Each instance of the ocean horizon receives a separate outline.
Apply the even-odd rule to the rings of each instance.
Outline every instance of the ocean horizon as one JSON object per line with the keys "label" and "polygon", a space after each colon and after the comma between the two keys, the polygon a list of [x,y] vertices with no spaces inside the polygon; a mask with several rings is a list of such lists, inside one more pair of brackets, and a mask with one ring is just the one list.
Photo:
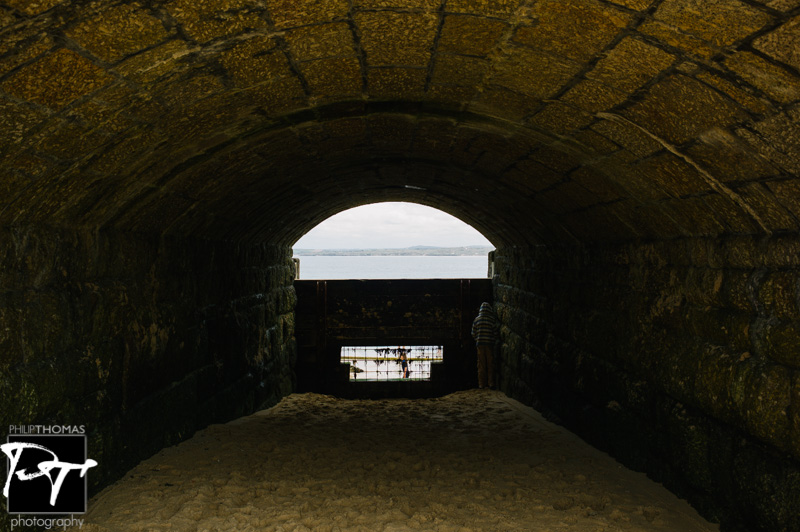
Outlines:
{"label": "ocean horizon", "polygon": [[488,256],[430,256],[426,255],[396,256],[373,255],[357,256],[342,256],[313,255],[309,256],[294,256],[300,261],[298,280],[317,279],[417,279],[440,278],[488,278]]}

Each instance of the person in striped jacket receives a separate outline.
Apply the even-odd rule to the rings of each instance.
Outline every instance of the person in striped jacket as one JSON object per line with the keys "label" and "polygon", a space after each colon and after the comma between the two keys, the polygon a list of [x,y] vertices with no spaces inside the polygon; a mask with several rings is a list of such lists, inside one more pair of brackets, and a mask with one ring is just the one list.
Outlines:
{"label": "person in striped jacket", "polygon": [[471,333],[476,343],[477,355],[478,387],[483,388],[487,387],[494,388],[494,374],[493,353],[495,344],[498,339],[499,323],[495,313],[490,303],[484,301],[480,307],[478,315],[473,321]]}

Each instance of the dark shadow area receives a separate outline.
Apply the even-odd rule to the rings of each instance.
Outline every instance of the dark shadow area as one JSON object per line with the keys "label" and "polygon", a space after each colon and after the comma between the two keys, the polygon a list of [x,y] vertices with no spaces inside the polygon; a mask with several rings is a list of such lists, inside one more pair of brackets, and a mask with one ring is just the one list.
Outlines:
{"label": "dark shadow area", "polygon": [[[482,301],[492,301],[492,281],[488,279],[430,279],[426,280],[342,280],[294,281],[297,298],[295,330],[298,349],[297,365],[298,391],[322,393],[351,398],[400,397],[431,397],[475,387],[476,353],[469,329]],[[393,345],[439,345],[443,347],[444,361],[431,367],[430,381],[350,382],[350,367],[340,363],[341,346]]]}

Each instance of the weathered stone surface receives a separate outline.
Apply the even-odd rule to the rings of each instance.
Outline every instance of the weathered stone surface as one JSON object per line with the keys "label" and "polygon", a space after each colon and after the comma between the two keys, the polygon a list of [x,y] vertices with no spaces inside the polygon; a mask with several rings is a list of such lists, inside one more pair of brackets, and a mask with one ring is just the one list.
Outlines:
{"label": "weathered stone surface", "polygon": [[359,63],[356,58],[332,58],[312,61],[303,64],[301,70],[308,83],[313,95],[322,98],[336,99],[345,96],[355,96],[360,95],[362,87],[362,75]]}
{"label": "weathered stone surface", "polygon": [[[433,15],[421,14],[382,12],[364,12],[356,15],[355,20],[362,34],[361,44],[366,54],[369,64],[373,66],[390,65],[401,66],[426,66],[430,56],[430,52],[436,32],[436,19]],[[383,35],[392,34],[399,30],[401,34],[390,40],[382,39]]]}
{"label": "weathered stone surface", "polygon": [[690,35],[694,35],[717,46],[727,46],[758,29],[770,21],[771,17],[765,13],[757,10],[738,0],[716,0],[709,2],[694,0],[688,2],[676,0],[667,0],[656,10],[655,19],[667,21]]}
{"label": "weathered stone surface", "polygon": [[546,106],[542,110],[531,117],[528,121],[530,124],[556,134],[564,134],[576,129],[587,126],[592,123],[593,118],[590,114],[570,106],[558,103],[554,103]]}
{"label": "weathered stone surface", "polygon": [[[629,109],[626,114],[638,124],[662,138],[674,144],[681,144],[694,136],[705,132],[714,127],[726,127],[742,116],[741,112],[734,104],[690,78],[680,75],[668,78],[654,86],[642,102]],[[665,112],[666,105],[670,108],[669,112]]]}
{"label": "weathered stone surface", "polygon": [[368,91],[371,97],[387,99],[404,96],[410,99],[421,99],[424,90],[426,78],[426,71],[421,69],[403,68],[377,68],[368,70],[367,77],[367,83]]}
{"label": "weathered stone surface", "polygon": [[518,28],[513,40],[532,47],[574,60],[585,60],[600,52],[622,28],[626,27],[632,18],[629,14],[605,6],[593,0],[586,1],[574,0],[559,1],[549,0],[535,3],[529,15],[536,21],[535,26]]}
{"label": "weathered stone surface", "polygon": [[196,41],[203,43],[214,39],[242,33],[249,29],[263,29],[267,28],[267,22],[255,9],[259,4],[253,0],[227,0],[220,2],[213,0],[172,0],[164,6],[169,13],[180,25],[183,31]]}
{"label": "weathered stone surface", "polygon": [[355,50],[352,33],[346,23],[332,23],[319,26],[302,27],[288,31],[285,38],[294,57],[300,61],[319,59],[327,57],[347,55],[354,55]]}
{"label": "weathered stone surface", "polygon": [[649,45],[636,38],[626,38],[597,63],[596,67],[586,76],[626,92],[633,91],[674,62],[674,56],[658,48]]}
{"label": "weathered stone surface", "polygon": [[122,5],[101,12],[67,31],[67,36],[100,58],[108,62],[115,62],[130,54],[153,45],[165,39],[168,34],[161,21],[144,12],[140,5]]}
{"label": "weathered stone surface", "polygon": [[800,52],[797,51],[800,46],[800,40],[798,37],[798,29],[800,29],[800,17],[796,17],[775,30],[760,37],[754,41],[754,47],[770,56],[796,68],[800,68]]}
{"label": "weathered stone surface", "polygon": [[686,33],[697,37],[719,47],[728,46],[760,28],[771,20],[770,16],[738,0],[714,0],[710,1],[694,0],[687,1],[677,0],[668,0],[661,4],[655,14],[656,19],[665,21]]}
{"label": "weathered stone surface", "polygon": [[800,372],[795,370],[793,374],[791,398],[792,407],[790,411],[791,419],[791,442],[793,447],[796,448],[800,445],[800,412],[797,406],[800,402]]}
{"label": "weathered stone surface", "polygon": [[738,74],[744,79],[776,100],[786,103],[797,100],[800,96],[800,82],[785,70],[752,53],[741,51],[726,58],[725,65]]}
{"label": "weathered stone surface", "polygon": [[15,8],[28,15],[37,15],[54,7],[60,4],[66,3],[67,0],[35,0],[31,1],[27,0],[8,0],[5,5]]}
{"label": "weathered stone surface", "polygon": [[284,28],[316,23],[328,22],[347,14],[349,4],[344,0],[323,0],[298,6],[293,0],[266,0],[271,17],[277,28]]}
{"label": "weathered stone surface", "polygon": [[[291,390],[292,304],[286,248],[326,217],[359,204],[391,199],[429,203],[470,222],[500,248],[496,289],[504,322],[506,390],[559,411],[565,420],[689,494],[711,515],[760,532],[791,527],[791,503],[768,494],[791,485],[790,475],[772,474],[768,463],[792,472],[798,456],[796,328],[800,311],[792,286],[800,266],[799,109],[796,0],[581,0],[557,1],[387,0],[189,0],[93,2],[74,0],[6,1],[0,9],[0,235],[0,322],[23,333],[0,333],[0,382],[23,402],[0,411],[35,420],[60,414],[102,421],[90,439],[93,449],[116,462],[124,443],[154,450],[205,423],[243,412]],[[175,403],[177,416],[126,441],[124,435],[158,412],[162,402]],[[72,398],[64,375],[72,375],[86,401]],[[629,427],[645,428],[632,445]],[[38,400],[49,372],[58,374]],[[247,372],[271,382],[258,388]],[[157,369],[164,378],[144,378]]]}
{"label": "weathered stone surface", "polygon": [[485,60],[476,58],[453,55],[441,55],[437,57],[432,78],[433,83],[445,83],[469,86],[473,86],[481,83],[488,70],[489,65]]}
{"label": "weathered stone surface", "polygon": [[551,55],[536,51],[524,49],[519,49],[514,55],[497,64],[495,73],[491,80],[491,82],[512,90],[517,91],[536,99],[543,99],[554,93],[578,72],[579,64],[556,58]]}
{"label": "weathered stone surface", "polygon": [[490,53],[497,45],[500,38],[507,29],[507,24],[501,21],[479,17],[455,15],[445,17],[439,41],[439,51],[447,53],[452,53],[476,56],[484,56]]}
{"label": "weathered stone surface", "polygon": [[669,45],[670,47],[677,48],[685,52],[691,57],[697,57],[701,59],[707,59],[713,56],[716,52],[715,48],[700,38],[685,32],[670,24],[654,20],[648,20],[637,29],[642,33],[657,39]]}
{"label": "weathered stone surface", "polygon": [[709,85],[731,98],[746,109],[754,113],[765,113],[770,110],[770,106],[763,98],[759,98],[753,95],[751,91],[745,91],[740,89],[731,83],[718,76],[703,72],[699,72],[695,73],[696,79]]}
{"label": "weathered stone surface", "polygon": [[586,80],[577,85],[564,95],[564,100],[587,111],[592,112],[607,110],[621,103],[627,99],[627,95],[613,88],[591,80]]}
{"label": "weathered stone surface", "polygon": [[59,109],[76,99],[89,93],[112,81],[111,76],[99,67],[73,52],[66,49],[61,49],[20,70],[1,84],[5,91],[21,99],[40,104],[55,109]]}
{"label": "weathered stone surface", "polygon": [[776,168],[753,151],[738,138],[729,134],[723,130],[715,129],[708,131],[700,137],[702,142],[691,147],[685,152],[688,157],[721,182],[746,181],[777,174]]}
{"label": "weathered stone surface", "polygon": [[[797,272],[753,273],[753,266],[763,267],[774,260],[763,256],[766,246],[776,255],[792,246],[777,239],[762,244],[744,237],[730,240],[719,249],[713,239],[600,249],[554,248],[497,251],[498,264],[525,264],[525,268],[502,267],[497,270],[502,291],[496,292],[502,303],[509,371],[503,373],[504,388],[520,397],[532,397],[591,440],[614,451],[625,461],[661,471],[673,486],[689,485],[697,503],[734,523],[743,519],[737,509],[720,510],[732,499],[752,497],[751,508],[772,503],[786,509],[787,501],[774,501],[768,490],[735,487],[729,476],[734,458],[733,441],[776,449],[800,456],[796,443],[795,388],[796,361],[788,358],[790,344],[797,346]],[[642,446],[635,449],[617,443],[608,432],[612,422],[585,423],[581,415],[589,405],[608,403],[610,393],[619,409],[637,418],[629,426],[639,434],[653,432],[653,445],[666,445],[677,453],[669,467],[642,458]],[[540,300],[538,329],[546,331],[532,336],[525,329],[533,326],[519,318],[534,307],[524,297]],[[598,328],[591,311],[614,305],[614,319]],[[597,373],[603,364],[614,364],[615,382],[628,382],[619,389]],[[513,351],[531,353],[534,371],[520,371],[521,361],[510,358]],[[752,472],[774,456],[765,447],[750,458]],[[784,527],[790,517],[780,509],[769,517]],[[570,306],[570,317],[563,314],[567,303],[552,296],[563,290]],[[784,489],[792,489],[791,479],[774,479]],[[579,363],[598,355],[604,362]],[[719,486],[727,486],[733,491],[720,495]],[[758,524],[749,524],[753,530],[768,530]],[[638,377],[647,382],[633,387]],[[675,399],[687,406],[673,407]],[[661,413],[653,419],[653,407]],[[669,429],[660,424],[668,419]]]}

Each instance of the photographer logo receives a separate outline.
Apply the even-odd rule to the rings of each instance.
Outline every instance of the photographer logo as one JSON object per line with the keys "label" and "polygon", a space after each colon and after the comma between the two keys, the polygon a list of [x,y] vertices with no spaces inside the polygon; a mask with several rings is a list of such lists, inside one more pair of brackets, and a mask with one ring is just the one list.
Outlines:
{"label": "photographer logo", "polygon": [[[87,511],[87,470],[97,465],[96,461],[87,458],[87,440],[82,427],[12,426],[6,443],[0,445],[0,449],[7,458],[7,475],[3,489],[9,514],[81,514]],[[38,427],[37,431],[25,431]]]}

